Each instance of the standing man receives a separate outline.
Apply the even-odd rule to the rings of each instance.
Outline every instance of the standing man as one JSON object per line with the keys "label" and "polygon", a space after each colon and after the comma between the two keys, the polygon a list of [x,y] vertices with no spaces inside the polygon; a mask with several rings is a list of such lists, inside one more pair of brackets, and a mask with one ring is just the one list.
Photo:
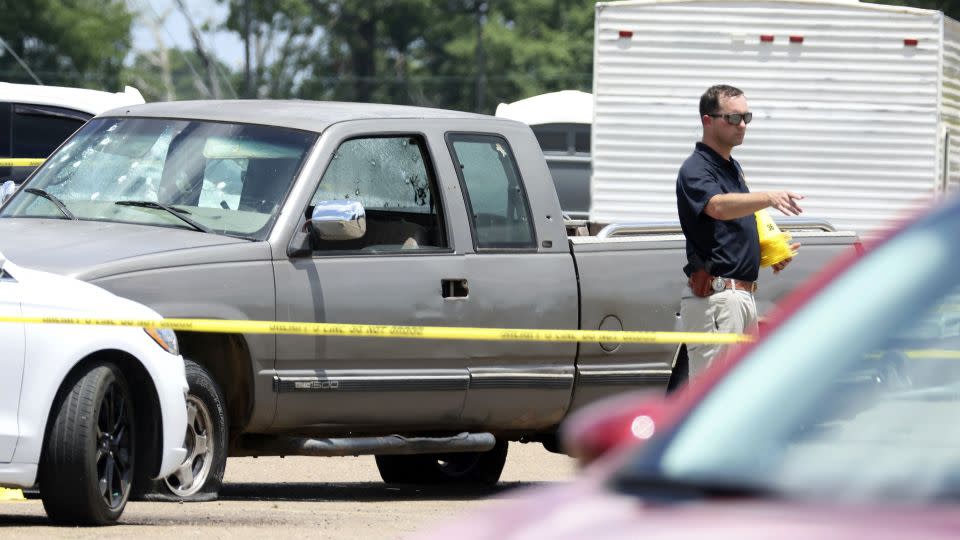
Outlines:
{"label": "standing man", "polygon": [[[741,166],[731,156],[732,149],[742,143],[752,116],[742,91],[728,85],[714,85],[701,96],[699,110],[703,131],[702,139],[680,168],[676,188],[679,218],[686,241],[687,263],[683,270],[689,279],[681,298],[681,326],[689,332],[746,333],[757,329],[757,311],[753,296],[760,267],[760,247],[754,212],[771,206],[788,215],[799,215],[802,211],[797,202],[803,196],[787,191],[751,193],[745,183]],[[687,344],[690,379],[706,369],[723,346],[719,345]],[[774,274],[784,269],[791,258],[773,266]],[[800,244],[793,244],[790,249],[796,250]]]}

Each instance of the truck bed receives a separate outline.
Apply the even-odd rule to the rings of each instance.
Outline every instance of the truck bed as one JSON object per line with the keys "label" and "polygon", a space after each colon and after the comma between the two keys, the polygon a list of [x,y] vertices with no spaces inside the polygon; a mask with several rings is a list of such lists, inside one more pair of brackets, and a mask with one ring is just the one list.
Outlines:
{"label": "truck bed", "polygon": [[[569,238],[579,277],[581,329],[587,330],[672,331],[677,330],[680,296],[686,282],[682,269],[685,263],[685,239],[681,233],[606,238],[587,236]],[[663,388],[669,379],[678,344],[618,344],[580,343],[577,363],[577,385],[572,408],[576,408],[602,395],[644,387]],[[798,255],[786,270],[775,276],[770,269],[761,269],[756,296],[758,311],[762,317],[780,299],[846,249],[852,249],[858,236],[851,232],[793,231],[793,239],[802,244]]]}

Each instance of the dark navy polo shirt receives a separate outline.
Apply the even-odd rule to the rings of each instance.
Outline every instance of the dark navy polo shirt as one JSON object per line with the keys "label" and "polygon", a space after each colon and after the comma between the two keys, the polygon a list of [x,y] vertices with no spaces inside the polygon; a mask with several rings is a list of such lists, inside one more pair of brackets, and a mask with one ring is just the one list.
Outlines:
{"label": "dark navy polo shirt", "polygon": [[676,188],[678,212],[682,230],[685,235],[688,263],[683,270],[689,276],[697,267],[695,254],[703,261],[710,275],[755,282],[759,274],[760,250],[755,218],[753,214],[737,219],[721,221],[712,218],[704,211],[710,198],[715,195],[727,193],[749,193],[739,164],[734,159],[726,160],[704,143],[698,142],[693,153],[685,161],[679,171]]}

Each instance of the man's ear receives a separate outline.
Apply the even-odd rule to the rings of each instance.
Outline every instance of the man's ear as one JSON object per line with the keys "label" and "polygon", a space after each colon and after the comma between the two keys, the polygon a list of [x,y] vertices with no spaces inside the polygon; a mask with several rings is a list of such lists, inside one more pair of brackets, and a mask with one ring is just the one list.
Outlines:
{"label": "man's ear", "polygon": [[714,118],[708,115],[702,115],[701,119],[703,127],[710,126]]}

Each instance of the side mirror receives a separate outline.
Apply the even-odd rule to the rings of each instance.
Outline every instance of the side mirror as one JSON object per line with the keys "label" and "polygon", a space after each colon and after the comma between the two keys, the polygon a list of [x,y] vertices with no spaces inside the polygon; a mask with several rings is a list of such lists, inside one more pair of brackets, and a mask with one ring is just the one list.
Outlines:
{"label": "side mirror", "polygon": [[667,416],[668,400],[658,392],[654,396],[649,392],[636,392],[614,396],[591,404],[575,412],[561,427],[561,442],[566,453],[577,459],[582,466],[588,465],[599,458],[621,449],[633,446],[651,438],[664,427],[664,421]]}
{"label": "side mirror", "polygon": [[318,202],[312,212],[308,225],[318,238],[325,240],[349,240],[361,238],[366,234],[366,219],[364,206],[359,201],[343,200],[326,200]]}
{"label": "side mirror", "polygon": [[19,187],[11,180],[6,180],[0,187],[0,205],[6,202]]}

